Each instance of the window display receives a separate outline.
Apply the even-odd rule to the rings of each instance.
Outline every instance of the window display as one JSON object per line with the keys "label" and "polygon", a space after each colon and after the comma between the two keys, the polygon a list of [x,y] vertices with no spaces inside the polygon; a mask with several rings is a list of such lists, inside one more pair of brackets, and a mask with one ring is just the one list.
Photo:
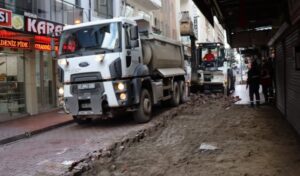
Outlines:
{"label": "window display", "polygon": [[15,116],[22,114],[26,112],[25,106],[24,75],[24,59],[22,55],[18,53],[10,52],[1,52],[0,55],[0,116],[8,118],[8,117]]}

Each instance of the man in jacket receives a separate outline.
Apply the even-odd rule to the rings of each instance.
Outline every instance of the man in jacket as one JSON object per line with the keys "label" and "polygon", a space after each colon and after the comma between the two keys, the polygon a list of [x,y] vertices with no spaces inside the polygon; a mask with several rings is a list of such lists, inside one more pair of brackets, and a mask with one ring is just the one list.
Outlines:
{"label": "man in jacket", "polygon": [[256,101],[256,105],[259,106],[260,104],[260,96],[259,92],[260,82],[260,70],[258,66],[256,61],[254,61],[251,63],[251,67],[248,72],[247,87],[246,86],[247,90],[249,86],[249,95],[250,99],[251,107],[254,107],[254,96],[255,94]]}

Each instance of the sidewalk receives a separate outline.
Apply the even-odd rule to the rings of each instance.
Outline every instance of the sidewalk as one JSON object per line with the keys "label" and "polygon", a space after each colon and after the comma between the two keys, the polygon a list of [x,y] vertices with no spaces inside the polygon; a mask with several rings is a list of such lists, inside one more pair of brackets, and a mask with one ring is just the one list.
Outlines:
{"label": "sidewalk", "polygon": [[[239,96],[241,100],[242,101],[239,101],[235,104],[241,105],[245,105],[250,104],[249,91],[250,90],[246,89],[246,84],[242,85],[236,85],[235,88],[235,93],[234,91],[233,96]],[[260,86],[260,95],[261,103],[264,103],[265,102],[264,97],[262,93],[262,89]]]}
{"label": "sidewalk", "polygon": [[49,112],[36,115],[32,116],[25,117],[18,119],[0,123],[0,145],[6,144],[14,141],[28,137],[32,135],[44,132],[64,125],[70,124],[73,120],[71,116],[66,114],[60,110],[56,110],[56,111]]}

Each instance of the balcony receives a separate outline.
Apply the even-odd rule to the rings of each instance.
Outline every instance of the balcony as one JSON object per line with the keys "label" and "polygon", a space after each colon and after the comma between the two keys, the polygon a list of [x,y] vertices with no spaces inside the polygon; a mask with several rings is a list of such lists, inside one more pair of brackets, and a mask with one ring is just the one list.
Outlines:
{"label": "balcony", "polygon": [[135,3],[141,6],[146,9],[151,11],[153,10],[157,10],[161,8],[162,6],[162,1],[160,0],[131,0]]}

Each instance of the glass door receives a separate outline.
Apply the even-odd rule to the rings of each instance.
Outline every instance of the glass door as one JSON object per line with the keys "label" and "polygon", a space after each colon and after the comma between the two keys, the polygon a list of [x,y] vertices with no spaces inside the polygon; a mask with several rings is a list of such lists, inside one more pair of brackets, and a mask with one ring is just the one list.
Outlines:
{"label": "glass door", "polygon": [[49,53],[48,52],[36,51],[35,64],[36,62],[36,85],[38,98],[39,112],[42,112],[47,111],[55,107],[55,98],[54,79],[53,62]]}

